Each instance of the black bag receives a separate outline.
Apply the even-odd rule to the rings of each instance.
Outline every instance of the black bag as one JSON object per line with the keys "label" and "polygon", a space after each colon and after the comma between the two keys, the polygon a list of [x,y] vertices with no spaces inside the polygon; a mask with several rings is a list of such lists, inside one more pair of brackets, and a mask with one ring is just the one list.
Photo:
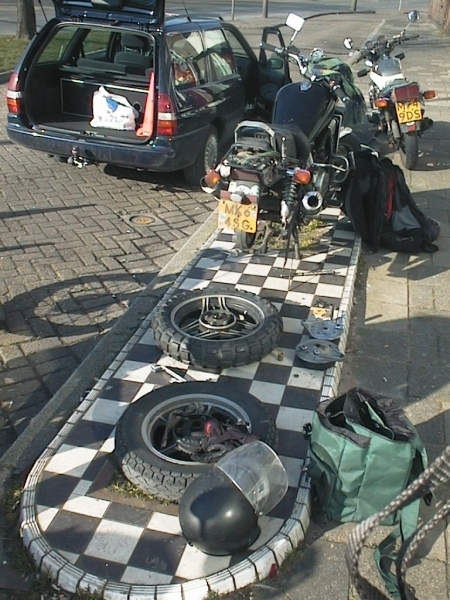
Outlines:
{"label": "black bag", "polygon": [[355,168],[347,179],[340,194],[343,210],[351,222],[354,229],[375,253],[381,247],[400,252],[415,253],[424,252],[433,253],[439,248],[433,243],[439,235],[440,231],[439,223],[425,215],[417,205],[406,183],[403,171],[388,158],[380,158],[369,149],[355,153]]}

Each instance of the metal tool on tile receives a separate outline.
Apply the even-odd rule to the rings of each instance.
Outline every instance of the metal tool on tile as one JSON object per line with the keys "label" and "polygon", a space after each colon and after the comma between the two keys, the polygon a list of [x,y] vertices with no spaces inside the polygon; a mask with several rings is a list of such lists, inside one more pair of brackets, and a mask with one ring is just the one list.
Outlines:
{"label": "metal tool on tile", "polygon": [[302,321],[302,324],[307,333],[313,338],[323,340],[334,340],[339,339],[343,331],[343,327],[345,316],[345,312],[344,310],[336,320],[325,320],[313,317]]}
{"label": "metal tool on tile", "polygon": [[171,378],[170,383],[183,383],[187,381],[187,379],[165,365],[161,364],[155,364],[155,363],[150,365],[151,371],[157,373],[155,372],[163,371],[172,377]]}

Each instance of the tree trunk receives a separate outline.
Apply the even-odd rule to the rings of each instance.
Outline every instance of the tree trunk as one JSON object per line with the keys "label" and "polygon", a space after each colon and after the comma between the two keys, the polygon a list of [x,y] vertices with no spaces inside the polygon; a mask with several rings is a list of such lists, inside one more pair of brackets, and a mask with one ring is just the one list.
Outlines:
{"label": "tree trunk", "polygon": [[17,0],[17,24],[16,37],[19,39],[32,39],[36,32],[36,17],[34,4],[34,0]]}

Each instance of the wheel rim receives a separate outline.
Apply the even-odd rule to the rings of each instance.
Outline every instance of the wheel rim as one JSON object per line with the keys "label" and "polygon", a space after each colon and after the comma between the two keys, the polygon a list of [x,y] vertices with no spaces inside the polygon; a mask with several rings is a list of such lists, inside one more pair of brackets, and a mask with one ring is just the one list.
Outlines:
{"label": "wheel rim", "polygon": [[245,298],[224,294],[216,295],[212,294],[196,298],[187,299],[174,308],[171,314],[171,323],[177,330],[190,337],[213,341],[222,341],[228,339],[244,338],[258,329],[264,317],[263,311],[251,301]]}
{"label": "wheel rim", "polygon": [[205,173],[208,173],[212,169],[214,169],[217,163],[218,157],[218,141],[215,135],[211,135],[208,139],[205,147],[204,162]]}
{"label": "wheel rim", "polygon": [[[196,460],[187,452],[197,444],[201,437],[211,426],[218,425],[222,427],[229,425],[238,426],[244,435],[251,434],[251,425],[250,418],[245,410],[233,402],[225,398],[209,394],[186,394],[158,404],[153,410],[149,411],[143,420],[141,428],[142,440],[149,449],[164,460],[176,464],[199,464],[215,462],[213,453],[200,451],[197,455],[201,460]],[[241,444],[235,442],[234,447]]]}

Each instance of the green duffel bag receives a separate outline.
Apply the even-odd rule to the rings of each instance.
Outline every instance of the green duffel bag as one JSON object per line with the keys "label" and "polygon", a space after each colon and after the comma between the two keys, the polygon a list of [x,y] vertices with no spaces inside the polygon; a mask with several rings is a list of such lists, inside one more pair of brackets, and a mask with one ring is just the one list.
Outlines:
{"label": "green duffel bag", "polygon": [[[395,401],[359,388],[353,388],[341,396],[321,402],[314,412],[311,426],[307,430],[309,441],[309,472],[313,490],[324,514],[330,519],[342,522],[361,522],[382,510],[402,492],[424,471],[428,463],[425,449],[415,428]],[[397,538],[406,539],[416,531],[419,511],[420,496],[415,496],[406,507],[383,521],[383,525],[399,524],[378,547],[375,552],[376,563],[392,596],[397,597],[395,587],[390,582],[389,566],[394,558],[394,549]],[[430,501],[429,494],[424,500]]]}
{"label": "green duffel bag", "polygon": [[[342,522],[359,522],[381,510],[411,483],[427,466],[427,455],[417,431],[394,400],[354,387],[341,396],[319,403],[314,413],[309,438],[310,474],[313,488],[324,513],[328,518]],[[394,523],[397,516],[392,516],[390,524]]]}

